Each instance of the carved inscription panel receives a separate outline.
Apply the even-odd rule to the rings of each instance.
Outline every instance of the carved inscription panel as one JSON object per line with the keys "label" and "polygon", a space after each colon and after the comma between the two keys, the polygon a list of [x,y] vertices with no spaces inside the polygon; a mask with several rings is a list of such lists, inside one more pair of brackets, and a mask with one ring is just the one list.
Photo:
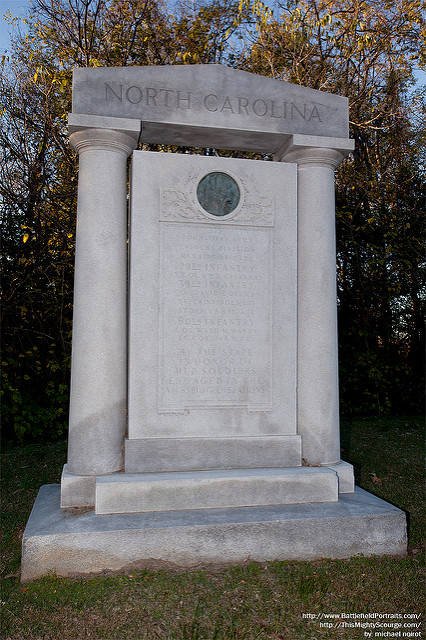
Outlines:
{"label": "carved inscription panel", "polygon": [[[297,254],[296,231],[296,166],[270,162],[135,151],[132,163],[131,191],[129,328],[129,439],[168,437],[222,437],[296,434],[296,270]],[[215,198],[218,212],[209,213],[205,194],[200,198],[199,184],[208,175],[222,173],[216,184],[212,179],[208,189],[218,188]],[[232,199],[238,189],[239,197]]]}
{"label": "carved inscription panel", "polygon": [[162,258],[161,279],[160,388],[159,411],[180,411],[192,407],[245,407],[249,410],[270,410],[271,378],[271,337],[270,262],[272,258],[269,228],[245,228],[221,225],[202,225],[186,222],[182,224],[162,223]]}

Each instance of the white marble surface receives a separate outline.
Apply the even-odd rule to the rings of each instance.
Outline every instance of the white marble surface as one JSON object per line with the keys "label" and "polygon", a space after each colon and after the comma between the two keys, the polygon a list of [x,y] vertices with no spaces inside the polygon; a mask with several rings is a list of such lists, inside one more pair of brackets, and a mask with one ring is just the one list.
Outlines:
{"label": "white marble surface", "polygon": [[[42,486],[23,537],[22,581],[31,580],[52,571],[60,575],[130,569],[156,560],[186,566],[204,562],[244,562],[247,557],[257,561],[406,553],[406,514],[353,485],[353,467],[339,461],[334,206],[334,169],[354,145],[348,138],[348,99],[215,65],[182,66],[75,69],[73,76],[73,112],[70,116],[71,143],[80,155],[69,455],[62,479],[62,507],[59,486]],[[131,181],[130,300],[126,310],[127,210],[127,159],[139,141],[260,151],[273,154],[277,163],[172,154],[134,152]],[[231,215],[218,219],[204,211],[195,198],[197,183],[209,171],[227,172],[237,183],[243,198]],[[126,441],[126,404],[127,320],[129,324],[128,399],[129,421]],[[128,458],[125,473],[116,473],[123,468],[123,450]],[[270,501],[298,503],[264,505]],[[98,513],[120,509],[126,513]]]}
{"label": "white marble surface", "polygon": [[239,468],[248,468],[254,461],[257,467],[293,467],[301,465],[301,437],[297,435],[285,436],[249,436],[213,438],[209,437],[156,438],[126,439],[125,444],[125,471],[129,473],[175,471]]}
{"label": "white marble surface", "polygon": [[[284,435],[296,435],[296,165],[196,156],[135,151],[132,164],[131,203],[129,337],[129,440],[141,438],[222,437]],[[204,212],[196,200],[196,187],[202,177],[212,171],[228,172],[240,185],[241,203],[229,217],[218,218]]]}
{"label": "white marble surface", "polygon": [[116,474],[96,478],[96,514],[143,512],[193,509],[241,507],[267,505],[326,502],[338,501],[338,476],[333,470],[320,467],[298,467],[283,469],[240,469],[137,474]]}
{"label": "white marble surface", "polygon": [[295,560],[311,560],[319,558],[345,558],[357,555],[405,554],[407,549],[406,518],[404,512],[359,488],[354,493],[341,496],[337,502],[224,509],[209,509],[110,515],[95,515],[94,510],[77,516],[60,509],[60,489],[58,485],[46,485],[41,488],[23,537],[22,581],[32,580],[50,572],[63,576],[101,572],[105,570],[131,572],[132,568],[143,568],[145,562],[151,567],[158,561],[180,566],[192,566],[201,563],[244,563],[249,556],[252,561]]}
{"label": "white marble surface", "polygon": [[92,475],[117,471],[123,467],[122,447],[126,428],[127,306],[126,284],[127,280],[127,158],[137,145],[138,131],[133,125],[128,132],[92,128],[75,131],[70,137],[71,145],[79,152],[79,177],[77,215],[71,381],[69,427],[68,471],[75,474]]}
{"label": "white marble surface", "polygon": [[328,147],[326,141],[306,136],[294,136],[285,149],[281,161],[297,162],[298,222],[297,242],[298,262],[298,299],[297,304],[298,326],[297,334],[298,390],[297,414],[298,432],[302,437],[302,456],[308,464],[334,464],[340,461],[337,313],[334,173],[350,146],[350,142],[337,148],[330,147],[339,142],[331,139]]}
{"label": "white marble surface", "polygon": [[175,66],[75,69],[73,73],[73,113],[137,119],[143,122],[142,139],[147,142],[246,150],[273,153],[282,145],[287,135],[293,133],[341,138],[348,138],[348,102],[347,98],[226,67],[222,65],[179,65]]}

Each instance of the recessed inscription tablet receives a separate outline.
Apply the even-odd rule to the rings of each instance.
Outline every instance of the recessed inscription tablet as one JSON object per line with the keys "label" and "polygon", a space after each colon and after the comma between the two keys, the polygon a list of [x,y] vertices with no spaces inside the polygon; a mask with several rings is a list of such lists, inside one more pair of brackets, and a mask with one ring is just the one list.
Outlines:
{"label": "recessed inscription tablet", "polygon": [[160,411],[180,411],[192,407],[229,407],[266,411],[270,409],[271,384],[271,309],[270,290],[271,230],[266,228],[247,228],[217,225],[208,226],[191,223],[162,223],[162,254],[168,258],[162,260],[160,306],[161,310]]}
{"label": "recessed inscription tablet", "polygon": [[204,210],[211,214],[219,217],[227,215],[233,212],[239,204],[240,198],[240,191],[237,183],[231,176],[223,172],[211,172],[202,178],[199,183],[197,189],[197,197],[200,204]]}

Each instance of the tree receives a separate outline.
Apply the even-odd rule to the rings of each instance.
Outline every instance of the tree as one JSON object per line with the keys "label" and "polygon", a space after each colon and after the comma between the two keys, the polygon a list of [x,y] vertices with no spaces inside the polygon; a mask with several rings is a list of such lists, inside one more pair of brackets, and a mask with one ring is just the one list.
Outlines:
{"label": "tree", "polygon": [[34,0],[35,13],[41,24],[40,30],[45,42],[55,47],[54,56],[67,66],[100,66],[155,65],[189,63],[221,63],[228,42],[243,20],[243,15],[238,8],[238,3],[231,0],[217,0],[189,8],[182,3],[176,6],[176,15],[168,14],[166,4],[155,0],[115,0],[111,2],[104,0],[70,0],[59,2],[55,0]]}
{"label": "tree", "polygon": [[356,152],[342,164],[337,177],[338,280],[342,405],[346,412],[418,409],[421,395],[425,277],[420,250],[425,206],[425,94],[411,92],[413,65],[425,66],[425,17],[420,0],[291,0],[279,6],[279,19],[260,2],[222,0],[188,5],[182,0],[172,15],[165,4],[154,0],[34,0],[27,36],[16,35],[12,61],[4,60],[1,71],[0,194],[3,213],[3,296],[2,319],[3,343],[3,414],[6,437],[61,437],[66,427],[71,331],[77,160],[67,141],[67,115],[71,108],[71,84],[73,67],[213,63],[220,63],[349,97],[352,136],[356,142]]}
{"label": "tree", "polygon": [[6,437],[15,432],[18,436],[63,433],[66,423],[70,334],[71,328],[73,247],[76,167],[75,156],[66,144],[65,105],[58,78],[49,77],[48,73],[38,74],[35,64],[39,57],[31,53],[28,41],[23,40],[20,50],[20,60],[13,63],[8,74],[2,73],[0,84],[2,123],[0,138],[2,157],[0,169],[0,188],[3,224],[3,276],[2,280],[3,384],[3,421]]}
{"label": "tree", "polygon": [[279,20],[259,2],[254,4],[257,32],[242,64],[247,70],[348,97],[350,110],[350,134],[356,144],[355,153],[342,164],[337,176],[337,248],[342,408],[347,411],[411,410],[420,408],[424,335],[421,318],[424,310],[425,274],[421,258],[425,197],[424,129],[412,108],[413,101],[424,108],[421,96],[412,94],[414,65],[424,65],[424,47],[426,32],[425,15],[419,0],[400,0],[396,3],[373,0],[291,0],[285,4],[277,3],[281,14]]}
{"label": "tree", "polygon": [[164,5],[153,0],[33,0],[33,14],[27,26],[27,36],[14,38],[12,61],[3,60],[0,79],[1,107],[0,145],[2,150],[0,170],[0,193],[3,223],[3,274],[2,287],[3,379],[2,394],[4,437],[25,439],[62,437],[66,429],[67,422],[72,310],[74,235],[78,161],[67,140],[67,116],[71,109],[72,69],[76,66],[114,66],[208,62],[222,61],[229,40],[243,19],[236,3],[226,0],[198,6],[189,12],[182,6],[175,15],[169,14]]}

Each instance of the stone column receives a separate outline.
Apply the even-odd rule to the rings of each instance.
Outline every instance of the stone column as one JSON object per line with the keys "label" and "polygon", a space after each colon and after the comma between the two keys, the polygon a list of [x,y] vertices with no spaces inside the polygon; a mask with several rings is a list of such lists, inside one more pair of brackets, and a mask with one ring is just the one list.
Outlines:
{"label": "stone column", "polygon": [[302,457],[311,465],[328,465],[337,463],[340,459],[337,328],[336,255],[335,224],[334,172],[341,161],[353,148],[353,141],[345,139],[333,139],[313,136],[293,135],[275,156],[276,160],[298,163],[298,335],[298,398],[297,402],[298,430],[302,437]]}
{"label": "stone column", "polygon": [[127,159],[139,141],[140,121],[70,114],[70,145],[79,152],[79,172],[73,322],[71,388],[69,426],[68,473],[83,475],[94,475],[115,472],[123,468],[123,445],[126,428],[127,352]]}

